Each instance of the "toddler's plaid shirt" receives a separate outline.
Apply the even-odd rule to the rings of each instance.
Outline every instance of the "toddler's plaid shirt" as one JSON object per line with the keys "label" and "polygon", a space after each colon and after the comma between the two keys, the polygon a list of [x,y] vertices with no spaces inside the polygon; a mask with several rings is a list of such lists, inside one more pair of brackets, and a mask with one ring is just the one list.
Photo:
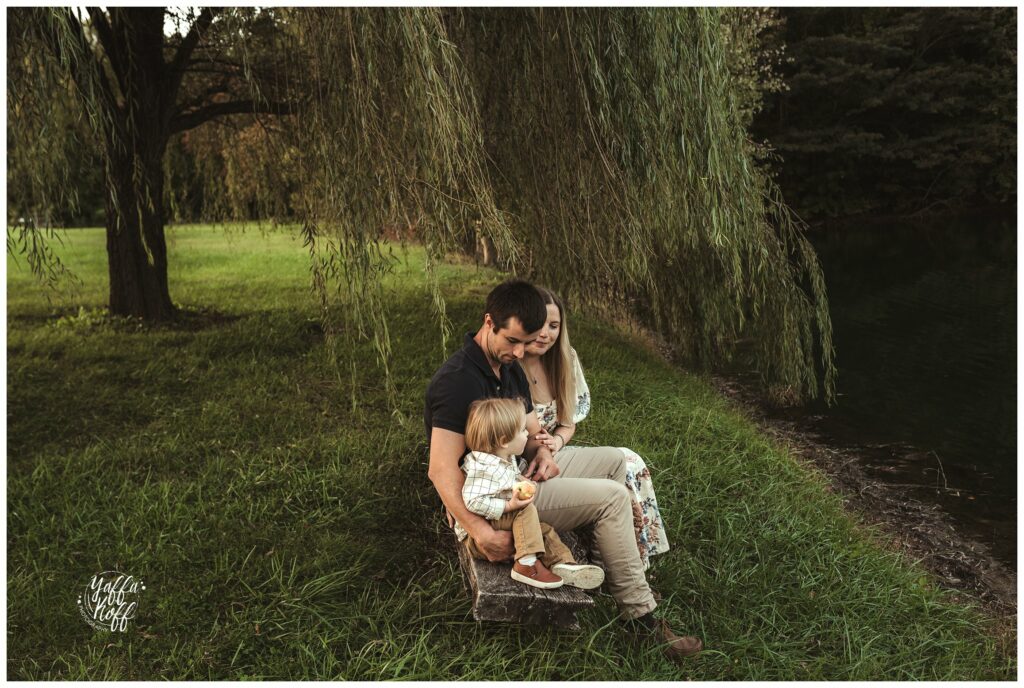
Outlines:
{"label": "toddler's plaid shirt", "polygon": [[[472,451],[464,457],[462,468],[466,475],[466,480],[462,490],[463,499],[469,510],[489,520],[496,520],[503,515],[506,502],[511,498],[511,491],[520,474],[514,457],[508,460],[492,454],[476,451]],[[468,534],[457,521],[453,527],[460,542],[464,539]]]}

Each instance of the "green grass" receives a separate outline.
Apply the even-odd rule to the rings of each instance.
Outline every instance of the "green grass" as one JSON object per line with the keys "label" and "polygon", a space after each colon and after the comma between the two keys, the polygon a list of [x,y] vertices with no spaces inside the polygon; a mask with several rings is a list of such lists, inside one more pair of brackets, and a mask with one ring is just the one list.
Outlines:
{"label": "green grass", "polygon": [[[581,617],[582,632],[475,623],[423,456],[422,398],[426,383],[443,358],[415,248],[390,279],[399,411],[389,411],[369,343],[354,347],[354,380],[346,353],[326,345],[317,331],[305,252],[294,235],[184,227],[170,229],[171,294],[178,304],[208,313],[177,327],[144,328],[99,316],[107,291],[102,231],[70,231],[60,254],[84,280],[79,292],[50,304],[28,274],[8,259],[8,671],[11,679],[274,679],[731,680],[1013,679],[1017,660],[991,633],[989,620],[934,587],[926,575],[853,524],[822,480],[764,437],[699,378],[670,367],[631,337],[593,319],[575,318],[573,335],[596,401],[578,436],[583,442],[631,446],[651,464],[672,547],[651,569],[666,613],[677,629],[700,633],[707,648],[700,659],[680,668],[627,642],[608,596]],[[94,631],[77,616],[76,596],[93,574],[117,568],[146,582],[138,617],[123,635]],[[460,331],[475,329],[484,295],[500,275],[468,265],[447,265],[441,274],[453,319]]]}

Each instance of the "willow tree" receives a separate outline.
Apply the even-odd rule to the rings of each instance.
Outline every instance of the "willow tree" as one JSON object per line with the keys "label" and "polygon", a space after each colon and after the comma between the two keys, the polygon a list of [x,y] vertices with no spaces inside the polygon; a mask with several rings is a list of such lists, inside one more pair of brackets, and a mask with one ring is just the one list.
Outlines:
{"label": "willow tree", "polygon": [[[635,317],[658,329],[672,346],[692,360],[712,366],[730,358],[742,342],[750,342],[764,379],[780,398],[832,393],[833,379],[831,331],[820,267],[770,179],[755,165],[744,127],[744,104],[729,73],[735,65],[721,9],[355,9],[276,10],[278,57],[287,91],[303,98],[301,114],[279,119],[277,144],[293,156],[301,187],[298,210],[311,255],[313,278],[328,323],[373,339],[385,367],[391,355],[383,277],[391,264],[379,240],[382,227],[401,222],[415,227],[427,250],[427,274],[446,252],[464,250],[479,233],[494,242],[504,268],[548,284],[581,302]],[[443,294],[430,278],[434,304],[443,333],[447,331]],[[250,88],[261,94],[267,86],[248,72]]]}
{"label": "willow tree", "polygon": [[[109,311],[156,321],[171,318],[175,311],[168,286],[164,207],[164,157],[169,137],[216,118],[243,112],[289,113],[294,104],[253,96],[248,87],[252,64],[237,45],[256,36],[245,21],[253,15],[240,10],[218,30],[212,25],[220,10],[186,11],[186,32],[165,36],[165,8],[123,8],[105,9],[30,8],[8,9],[8,105],[12,115],[8,139],[36,142],[18,149],[22,162],[47,146],[49,111],[55,89],[73,84],[81,110],[88,115],[104,163],[107,247],[110,286]],[[46,187],[74,185],[61,171],[33,162],[37,173],[32,178],[39,197],[47,195]]]}
{"label": "willow tree", "polygon": [[[293,10],[288,17],[296,44],[296,67],[317,92],[306,118],[295,121],[293,144],[306,153],[309,203],[305,213],[308,241],[326,246],[325,265],[343,266],[347,278],[336,281],[342,312],[376,339],[382,362],[389,357],[380,276],[387,259],[377,252],[380,226],[400,219],[416,226],[428,250],[428,264],[471,244],[476,230],[494,241],[505,268],[551,285],[581,303],[636,317],[660,331],[685,359],[712,366],[729,359],[741,345],[751,348],[764,380],[777,400],[793,400],[834,390],[831,328],[822,273],[813,251],[767,175],[756,164],[744,126],[750,114],[729,71],[736,66],[723,11],[711,9],[553,9],[353,10]],[[443,300],[435,289],[435,301],[443,323]]]}

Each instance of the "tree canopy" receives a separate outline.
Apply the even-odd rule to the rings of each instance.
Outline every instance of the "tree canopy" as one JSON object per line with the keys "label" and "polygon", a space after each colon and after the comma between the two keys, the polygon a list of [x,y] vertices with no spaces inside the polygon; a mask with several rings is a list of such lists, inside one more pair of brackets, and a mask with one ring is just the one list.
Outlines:
{"label": "tree canopy", "polygon": [[[328,328],[373,338],[385,367],[391,350],[383,278],[391,262],[380,241],[382,227],[412,225],[428,250],[427,274],[447,252],[465,250],[481,235],[493,241],[503,267],[558,289],[573,301],[638,319],[660,331],[672,347],[689,361],[711,366],[727,361],[743,343],[751,347],[764,380],[779,400],[832,392],[834,381],[830,323],[820,266],[775,186],[756,164],[746,128],[751,98],[734,77],[741,51],[731,47],[728,9],[354,9],[289,8],[269,11],[233,10],[191,16],[188,31],[162,42],[163,55],[148,55],[154,73],[170,79],[184,45],[198,51],[178,77],[182,84],[155,147],[139,138],[108,136],[107,159],[132,139],[140,149],[165,151],[169,138],[215,116],[247,114],[248,160],[238,165],[271,218],[294,212],[310,250],[312,274]],[[68,10],[9,10],[27,13],[15,52],[35,55],[55,77],[74,80],[85,104],[96,106],[95,82],[109,76],[109,64],[84,50],[75,58],[45,45],[46,26],[62,26],[61,38],[102,44],[103,11],[91,11],[91,21],[75,27]],[[124,225],[124,207],[138,207],[137,196],[108,208],[108,232],[139,231],[144,238],[162,240],[164,181],[190,173],[188,166],[163,155],[149,182],[162,192],[148,195],[161,232]],[[128,79],[124,104],[110,99],[92,114],[133,112],[131,86],[146,87]],[[443,331],[449,331],[442,294],[433,280],[433,302]],[[38,84],[11,76],[8,103]],[[262,203],[274,195],[259,190],[287,188],[283,203]],[[153,23],[147,14],[110,16],[123,29],[129,17]],[[203,81],[201,59],[212,60],[217,74]],[[81,65],[100,65],[85,79]],[[137,59],[128,41],[123,58]]]}
{"label": "tree canopy", "polygon": [[909,214],[934,209],[959,208],[1010,201],[1016,194],[1017,37],[1015,8],[955,7],[903,8],[783,8],[784,28],[773,39],[784,41],[789,59],[781,69],[789,89],[768,97],[768,106],[756,121],[757,136],[767,138],[782,158],[778,180],[793,207],[808,219],[863,214]]}

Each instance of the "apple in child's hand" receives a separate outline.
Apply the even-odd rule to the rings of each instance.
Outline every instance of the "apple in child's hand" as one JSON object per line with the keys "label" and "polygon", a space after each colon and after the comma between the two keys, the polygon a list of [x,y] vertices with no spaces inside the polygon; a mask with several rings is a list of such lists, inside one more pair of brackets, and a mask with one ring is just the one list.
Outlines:
{"label": "apple in child's hand", "polygon": [[534,483],[527,481],[521,481],[514,484],[513,489],[519,499],[524,500],[528,499],[534,496],[536,490],[536,486]]}

